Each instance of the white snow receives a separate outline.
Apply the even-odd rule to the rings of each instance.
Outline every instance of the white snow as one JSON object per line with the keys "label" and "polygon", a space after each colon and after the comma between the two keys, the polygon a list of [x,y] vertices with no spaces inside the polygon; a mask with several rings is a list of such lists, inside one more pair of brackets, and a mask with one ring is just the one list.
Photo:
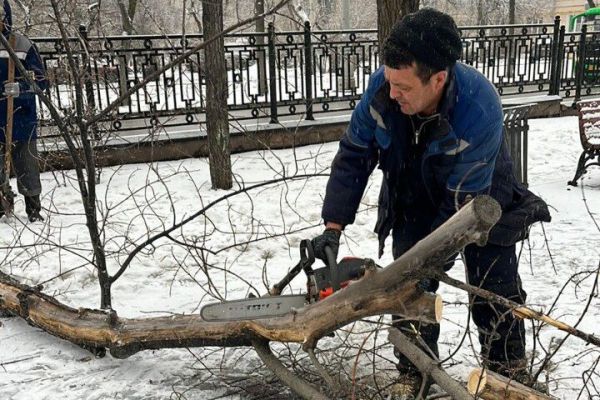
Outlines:
{"label": "white snow", "polygon": [[[175,233],[174,237],[220,253],[206,254],[212,287],[201,268],[200,251],[185,251],[180,245],[164,239],[139,254],[113,288],[113,307],[121,317],[142,317],[179,313],[198,313],[200,305],[222,297],[231,299],[244,298],[250,291],[265,293],[265,280],[271,285],[298,261],[298,242],[320,232],[320,211],[326,178],[319,177],[263,187],[229,198]],[[256,376],[264,392],[268,389],[267,378],[260,380],[261,363],[251,350],[206,348],[172,349],[141,352],[127,359],[96,358],[81,348],[47,334],[17,318],[2,318],[0,329],[0,399],[59,399],[262,398],[242,395],[236,388],[250,385],[244,376]],[[586,332],[597,334],[600,320],[600,300],[594,283],[600,260],[600,168],[592,168],[575,189],[565,184],[574,174],[581,150],[576,117],[529,120],[529,180],[531,190],[543,197],[552,208],[553,222],[543,226],[535,225],[521,255],[521,273],[528,296],[528,304]],[[25,215],[22,197],[17,199],[15,219],[0,219],[0,268],[28,285],[44,284],[44,292],[73,307],[99,308],[99,291],[94,269],[90,265],[91,251],[73,171],[43,174],[43,206],[48,208],[46,224],[24,225]],[[104,169],[98,186],[99,214],[105,218],[103,236],[107,246],[110,273],[114,273],[135,245],[190,215],[230,192],[210,190],[208,160],[193,159],[144,165],[131,165]],[[326,172],[337,149],[336,143],[269,152],[251,152],[231,156],[238,188],[282,176]],[[596,383],[595,393],[582,392],[580,399],[598,395],[600,350],[570,336],[554,357],[549,379],[553,394],[561,398],[576,399],[587,381]],[[440,342],[442,358],[457,350],[453,359],[445,364],[453,376],[464,381],[477,360],[469,343],[477,341],[473,323],[469,325],[472,335],[460,344],[468,320],[465,294],[442,285],[440,292],[446,302]],[[355,224],[347,229],[340,254],[376,258],[377,242],[373,232],[380,175],[377,171],[372,177]],[[546,325],[541,331],[537,360],[567,334]],[[387,335],[371,336],[365,346],[381,346]],[[450,275],[463,279],[463,265],[457,262]],[[382,357],[393,359],[390,346],[377,347]],[[304,279],[299,276],[293,283],[294,293],[304,289]],[[352,333],[351,342],[361,344],[368,334]],[[391,362],[377,358],[378,368],[394,369]],[[325,339],[321,344],[329,349],[339,339]],[[388,253],[378,262],[384,266],[392,260]],[[351,370],[355,359],[349,356],[344,369]],[[591,295],[591,303],[584,318],[578,321]],[[363,360],[359,374],[370,374]],[[528,330],[529,351],[533,348],[531,329]],[[366,330],[359,322],[354,331]],[[275,398],[291,397],[287,391]],[[290,351],[302,353],[295,344]],[[227,247],[250,240],[249,244]],[[347,330],[337,334],[345,338]],[[549,308],[558,295],[555,307]]]}

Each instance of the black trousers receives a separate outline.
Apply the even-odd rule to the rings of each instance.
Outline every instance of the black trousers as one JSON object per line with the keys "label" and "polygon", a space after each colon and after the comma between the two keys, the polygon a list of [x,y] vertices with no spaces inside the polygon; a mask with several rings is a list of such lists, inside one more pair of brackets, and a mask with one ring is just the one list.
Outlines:
{"label": "black trousers", "polygon": [[[13,148],[11,149],[12,159],[12,166],[16,176],[18,191],[24,196],[28,197],[40,195],[41,191],[39,160],[36,140],[23,141],[13,142]],[[10,185],[9,186],[6,179],[5,162],[5,144],[0,142],[0,190],[6,193],[11,190]]]}
{"label": "black trousers", "polygon": [[[472,317],[478,328],[481,347],[481,354],[484,359],[493,363],[507,364],[512,360],[524,359],[525,355],[525,329],[523,321],[515,318],[509,310],[497,304],[493,304],[477,296],[471,296],[470,301]],[[468,282],[473,286],[477,286],[495,293],[521,304],[526,301],[526,294],[523,289],[518,271],[518,264],[515,245],[506,247],[489,244],[483,247],[472,245],[467,246],[464,251]],[[437,355],[437,342],[440,330],[439,324],[428,325],[402,320],[394,323],[396,327],[414,339],[416,343],[421,345],[426,344],[433,353]],[[395,351],[396,355],[399,359],[398,370],[412,370],[416,369],[404,356]],[[408,243],[394,240],[394,258],[398,257],[407,250]],[[432,280],[426,280],[421,282],[425,289],[434,292],[438,289],[439,282]],[[415,331],[419,334],[421,338],[417,340]]]}

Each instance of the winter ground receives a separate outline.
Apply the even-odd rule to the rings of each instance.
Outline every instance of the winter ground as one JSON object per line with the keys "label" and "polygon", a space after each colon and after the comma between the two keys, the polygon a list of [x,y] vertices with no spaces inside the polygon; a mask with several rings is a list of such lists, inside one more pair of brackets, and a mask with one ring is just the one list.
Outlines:
{"label": "winter ground", "polygon": [[[181,313],[197,313],[200,305],[221,296],[232,299],[245,297],[249,291],[264,292],[265,280],[272,284],[297,262],[298,241],[319,233],[320,206],[326,179],[318,177],[258,188],[220,203],[173,236],[217,253],[204,253],[206,263],[212,266],[208,277],[200,269],[202,252],[186,250],[174,242],[163,241],[139,255],[113,288],[113,307],[122,317],[139,317]],[[34,328],[17,318],[2,318],[0,328],[0,399],[211,399],[290,398],[290,394],[274,383],[271,376],[261,371],[261,362],[252,351],[208,348],[174,349],[141,352],[125,360],[92,357],[87,351]],[[600,260],[600,168],[592,169],[575,189],[565,184],[573,176],[580,151],[576,117],[530,120],[529,153],[529,186],[552,206],[553,223],[535,226],[521,253],[521,273],[528,296],[528,304],[589,333],[597,333],[600,320],[600,301],[595,283]],[[49,208],[46,224],[22,225],[25,218],[23,199],[18,199],[15,218],[0,220],[0,269],[31,285],[43,283],[45,292],[74,307],[99,307],[99,293],[93,269],[89,266],[90,252],[82,211],[72,172],[43,174],[44,206]],[[98,189],[102,215],[107,221],[103,232],[109,253],[110,268],[113,274],[134,246],[149,236],[193,213],[229,192],[210,190],[207,160],[201,159],[104,169]],[[333,143],[321,146],[234,155],[232,159],[237,181],[247,186],[286,175],[326,172],[337,146]],[[571,336],[555,354],[548,377],[553,394],[563,399],[600,398],[599,350]],[[445,365],[453,376],[464,381],[477,362],[470,342],[476,341],[475,333],[462,340],[467,324],[466,294],[444,286],[440,291],[445,303],[441,342],[442,357],[457,352]],[[376,258],[377,244],[372,231],[380,177],[375,173],[355,224],[348,228],[340,254]],[[329,359],[338,340],[348,337],[349,343],[361,343],[368,335],[359,333],[369,324],[357,324],[339,332],[336,339],[324,339],[321,360]],[[386,335],[371,335],[364,348],[377,348],[376,368],[392,369],[390,346],[380,346]],[[537,345],[537,361],[567,335],[553,328],[543,327]],[[370,375],[368,351],[359,361],[359,376]],[[450,274],[462,279],[462,264],[457,263]],[[299,353],[297,346],[277,347],[287,354]],[[295,292],[303,289],[304,281],[299,276],[293,283]],[[340,369],[351,370],[355,359],[352,355]],[[378,263],[385,265],[392,260],[388,254]],[[529,349],[534,346],[529,328]]]}

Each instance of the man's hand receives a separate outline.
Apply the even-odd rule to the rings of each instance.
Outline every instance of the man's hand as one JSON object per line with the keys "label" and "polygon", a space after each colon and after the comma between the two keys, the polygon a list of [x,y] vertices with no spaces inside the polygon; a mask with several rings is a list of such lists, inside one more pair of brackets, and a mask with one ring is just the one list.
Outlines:
{"label": "man's hand", "polygon": [[19,97],[20,94],[22,90],[21,91],[21,86],[19,82],[6,82],[4,85],[4,91],[3,96],[8,97],[15,97],[13,98]]}
{"label": "man's hand", "polygon": [[339,242],[341,234],[341,230],[339,229],[328,227],[322,234],[312,239],[311,242],[313,250],[315,257],[320,259],[326,263],[328,262],[327,257],[325,251],[325,247],[329,247],[332,251],[337,260],[337,256],[339,248]]}

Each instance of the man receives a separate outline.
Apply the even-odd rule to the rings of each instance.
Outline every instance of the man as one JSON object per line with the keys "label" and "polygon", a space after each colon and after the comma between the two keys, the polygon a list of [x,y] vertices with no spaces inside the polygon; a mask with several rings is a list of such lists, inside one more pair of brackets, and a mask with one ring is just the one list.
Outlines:
{"label": "man", "polygon": [[[503,136],[503,113],[500,99],[493,85],[479,71],[458,62],[462,48],[458,29],[450,16],[433,9],[423,9],[402,19],[394,26],[382,49],[383,65],[370,78],[369,85],[352,115],[351,120],[332,165],[322,212],[326,230],[313,240],[315,255],[324,259],[324,247],[329,246],[337,253],[341,233],[345,226],[352,223],[369,176],[378,163],[383,172],[378,218],[375,228],[379,238],[381,256],[385,240],[392,231],[394,259],[398,257],[448,219],[456,210],[455,204],[461,205],[478,194],[489,194],[500,203],[504,215],[492,232],[486,247],[466,246],[464,254],[469,283],[489,290],[522,304],[527,299],[519,278],[515,244],[526,237],[529,224],[550,218],[546,204],[515,180],[511,161]],[[489,368],[506,375],[516,372],[525,381],[525,325],[497,305],[492,305],[477,297],[472,306],[473,318],[479,329],[483,362]],[[422,382],[420,372],[396,350],[402,385],[397,385],[408,399],[417,395]],[[394,324],[409,335],[416,328],[424,341],[436,355],[439,325],[420,326],[408,320]],[[420,283],[428,290],[435,291],[440,283],[428,280]]]}
{"label": "man", "polygon": [[[9,182],[10,171],[5,171],[6,161],[5,157],[10,154],[17,180],[18,191],[24,196],[26,212],[30,222],[44,221],[40,214],[41,208],[40,198],[41,188],[37,148],[37,118],[35,94],[25,79],[15,66],[15,83],[7,82],[9,74],[9,53],[0,43],[0,185],[0,198],[4,201],[0,202],[0,217],[6,213],[3,207],[13,208],[14,198]],[[42,90],[47,88],[43,64],[35,46],[27,37],[11,31],[12,27],[12,16],[10,4],[5,0],[4,5],[0,12],[0,26],[2,32],[21,62]],[[12,96],[14,107],[12,127],[12,139],[11,149],[7,149],[7,112],[8,96]]]}

